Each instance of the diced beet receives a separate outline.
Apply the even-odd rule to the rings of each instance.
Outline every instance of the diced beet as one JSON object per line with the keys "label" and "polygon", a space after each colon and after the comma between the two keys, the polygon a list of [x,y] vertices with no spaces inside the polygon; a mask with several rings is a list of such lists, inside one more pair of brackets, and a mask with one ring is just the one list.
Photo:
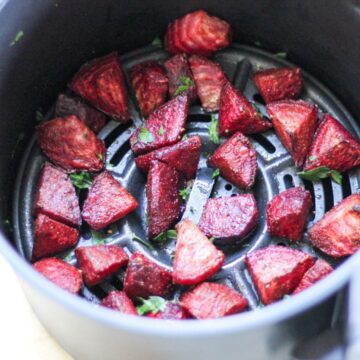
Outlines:
{"label": "diced beet", "polygon": [[95,133],[91,130],[79,119],[73,115],[62,118],[57,118],[43,123],[37,127],[37,138],[39,146],[52,162],[69,171],[77,170],[94,171],[99,171],[103,168],[106,154],[104,142],[96,137]]}
{"label": "diced beet", "polygon": [[280,299],[285,295],[291,293],[297,287],[306,271],[314,264],[314,260],[309,254],[283,246],[271,246],[269,247],[257,250],[247,255],[245,261],[247,267],[253,280],[261,301],[266,305]]}
{"label": "diced beet", "polygon": [[301,168],[309,151],[316,127],[317,123],[317,116],[318,112],[316,106],[301,100],[296,101],[292,100],[284,100],[267,105],[267,111],[271,118],[276,132],[285,148],[288,150],[294,160],[296,166]]}
{"label": "diced beet", "polygon": [[312,267],[307,270],[299,284],[293,293],[294,294],[296,294],[308,288],[318,281],[325,277],[326,276],[333,271],[333,268],[325,261],[321,259],[318,259]]}
{"label": "diced beet", "polygon": [[138,315],[135,307],[131,300],[126,294],[125,292],[119,291],[112,291],[101,301],[101,305],[103,306],[120,312],[126,314],[134,315]]}
{"label": "diced beet", "polygon": [[207,111],[216,111],[219,109],[221,92],[222,88],[227,81],[226,77],[223,70],[219,64],[204,57],[196,55],[192,55],[189,59],[190,66],[192,71],[196,86],[198,96],[199,96],[202,106]]}
{"label": "diced beet", "polygon": [[121,247],[114,245],[95,245],[91,246],[84,246],[80,247],[75,250],[76,257],[83,274],[86,285],[90,287],[98,284],[105,280],[107,277],[116,273],[121,268],[127,265],[129,260],[128,256]]}
{"label": "diced beet", "polygon": [[219,169],[222,176],[233,184],[242,188],[249,188],[254,185],[257,169],[256,153],[248,138],[238,131],[229,139],[225,143],[218,147],[208,160],[210,166]]}
{"label": "diced beet", "polygon": [[148,181],[146,187],[147,203],[148,225],[148,236],[150,239],[171,228],[177,220],[180,214],[181,204],[179,193],[181,183],[181,179],[179,174],[176,170],[162,162],[157,161],[153,161],[148,176]]}
{"label": "diced beet", "polygon": [[80,292],[82,285],[82,278],[80,273],[78,269],[62,260],[55,258],[47,258],[38,261],[32,265],[35,269],[49,280],[58,286],[71,293],[76,294]]}
{"label": "diced beet", "polygon": [[75,226],[81,226],[81,219],[79,203],[77,195],[73,185],[67,174],[49,163],[46,162],[41,172],[37,187],[33,208],[33,212],[35,216],[41,213],[68,225]]}
{"label": "diced beet", "polygon": [[87,125],[94,133],[98,133],[104,126],[106,122],[106,116],[102,113],[92,108],[79,99],[74,97],[69,96],[64,94],[60,94],[58,98],[56,103],[55,114],[56,117],[64,117],[70,115],[75,115]]}
{"label": "diced beet", "polygon": [[145,117],[149,116],[154,110],[165,102],[168,90],[168,79],[166,75],[165,70],[157,61],[147,61],[136,65],[131,70],[131,80],[141,113]]}
{"label": "diced beet", "polygon": [[110,172],[105,171],[96,176],[90,189],[84,204],[82,212],[82,217],[93,229],[97,230],[101,229],[114,222],[122,218],[137,208],[138,204],[135,198],[114,178]]}
{"label": "diced beet", "polygon": [[263,70],[256,72],[254,76],[255,84],[266,103],[288,99],[293,99],[298,97],[302,91],[303,81],[301,70],[300,68],[285,68],[279,68]]}
{"label": "diced beet", "polygon": [[314,225],[311,228],[308,232],[309,239],[311,243],[325,253],[336,258],[350,255],[356,252],[360,247],[360,194],[353,194],[346,198],[324,215],[324,217]]}
{"label": "diced beet", "polygon": [[83,65],[74,77],[69,85],[71,89],[101,111],[107,114],[116,120],[122,122],[127,122],[129,118],[128,109],[128,97],[125,80],[122,68],[116,52],[103,57],[95,59]]}
{"label": "diced beet", "polygon": [[301,240],[312,204],[312,200],[310,192],[300,187],[296,187],[294,188],[290,188],[280,193],[271,199],[267,206],[267,216],[266,218],[268,229],[271,235],[295,241]]}
{"label": "diced beet", "polygon": [[182,320],[189,319],[190,317],[189,313],[180,305],[175,303],[169,302],[168,302],[165,307],[164,311],[160,311],[155,313],[150,313],[146,314],[146,317],[155,318],[155,319],[174,320]]}
{"label": "diced beet", "polygon": [[203,319],[218,318],[238,313],[244,310],[248,306],[248,302],[241,294],[225,285],[214,283],[204,282],[193,289],[183,294],[181,298],[181,303],[189,312],[193,316],[198,319]]}
{"label": "diced beet", "polygon": [[139,297],[147,298],[150,296],[167,296],[170,290],[172,277],[171,272],[166,269],[161,267],[147,258],[139,252],[136,252],[132,254],[126,273],[124,283],[124,290],[130,298],[135,299]]}
{"label": "diced beet", "polygon": [[130,139],[131,149],[136,154],[141,154],[155,150],[161,147],[171,145],[181,140],[182,133],[185,131],[185,125],[188,113],[189,105],[189,100],[187,95],[180,95],[169,101],[158,108],[146,119],[143,126],[137,129]]}
{"label": "diced beet", "polygon": [[210,198],[206,203],[199,226],[199,227],[207,237],[214,237],[223,243],[233,242],[242,238],[249,234],[257,224],[258,218],[258,211],[255,198],[252,194],[242,194],[240,195],[218,198]]}
{"label": "diced beet", "polygon": [[360,165],[360,143],[352,136],[348,130],[329,114],[325,114],[316,133],[309,153],[304,166],[304,170],[307,171],[322,166],[341,172],[344,172],[356,166]]}
{"label": "diced beet", "polygon": [[170,146],[159,149],[147,154],[140,156],[135,159],[136,165],[144,172],[148,172],[153,160],[158,160],[170,166],[178,171],[188,180],[195,178],[200,156],[201,144],[201,140],[199,136],[191,136],[185,140]]}
{"label": "diced beet", "polygon": [[173,273],[173,279],[174,283],[182,285],[194,285],[206,280],[217,272],[223,264],[224,260],[224,253],[216,248],[212,243],[202,232],[198,227],[189,220],[186,219],[176,225],[177,234]]}
{"label": "diced beet", "polygon": [[[169,83],[169,93],[171,98],[172,98],[183,92],[187,93],[189,98],[189,102],[193,102],[197,96],[195,83],[189,65],[187,56],[184,54],[179,54],[172,57],[165,61],[164,66],[166,70]],[[184,78],[193,83],[190,85],[186,91],[179,91],[184,84]]]}
{"label": "diced beet", "polygon": [[263,119],[258,113],[251,103],[228,81],[223,87],[221,92],[219,116],[219,134],[225,136],[230,135],[237,131],[240,131],[244,134],[253,134],[265,131],[273,126],[269,121]]}
{"label": "diced beet", "polygon": [[34,241],[32,255],[32,259],[35,260],[47,256],[51,256],[63,251],[76,245],[79,238],[79,231],[73,228],[54,220],[43,214],[39,214],[35,220],[34,233]]}

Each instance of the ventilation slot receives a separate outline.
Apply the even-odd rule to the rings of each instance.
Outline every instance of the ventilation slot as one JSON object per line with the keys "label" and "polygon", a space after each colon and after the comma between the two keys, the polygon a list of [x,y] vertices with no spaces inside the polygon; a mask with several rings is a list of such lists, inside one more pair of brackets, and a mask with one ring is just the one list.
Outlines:
{"label": "ventilation slot", "polygon": [[329,211],[333,206],[334,204],[333,191],[330,178],[327,178],[322,181],[322,183],[324,188],[325,200],[325,212]]}
{"label": "ventilation slot", "polygon": [[259,103],[265,106],[266,105],[265,102],[262,97],[259,93],[257,93],[253,95],[253,99],[254,101]]}
{"label": "ventilation slot", "polygon": [[252,135],[252,138],[258,142],[267,152],[272,154],[275,153],[276,149],[272,143],[266,138],[263,136],[259,134],[256,134]]}
{"label": "ventilation slot", "polygon": [[283,179],[284,180],[285,188],[288,189],[294,187],[294,182],[292,176],[288,174],[286,174]]}
{"label": "ventilation slot", "polygon": [[104,139],[106,147],[108,147],[123,133],[129,128],[133,125],[132,121],[130,121],[125,124],[120,124]]}
{"label": "ventilation slot", "polygon": [[351,188],[350,181],[348,173],[343,173],[342,176],[342,186],[343,196],[344,198],[350,196],[352,192],[351,193]]}
{"label": "ventilation slot", "polygon": [[118,165],[118,164],[127,152],[130,151],[130,140],[127,140],[114,155],[110,160],[110,163],[115,166]]}
{"label": "ventilation slot", "polygon": [[315,217],[315,195],[314,188],[312,182],[305,180],[303,180],[305,189],[309,191],[313,200],[312,201],[312,205],[309,217],[310,221],[313,221]]}
{"label": "ventilation slot", "polygon": [[189,115],[190,122],[208,122],[210,121],[210,117],[209,114],[193,114]]}

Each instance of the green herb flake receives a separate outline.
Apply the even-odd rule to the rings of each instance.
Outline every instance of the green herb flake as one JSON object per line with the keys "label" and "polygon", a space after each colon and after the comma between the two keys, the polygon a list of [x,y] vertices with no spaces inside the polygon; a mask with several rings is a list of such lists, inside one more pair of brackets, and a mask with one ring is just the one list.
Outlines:
{"label": "green herb flake", "polygon": [[84,171],[80,171],[82,172],[72,173],[69,175],[70,179],[75,187],[81,190],[82,189],[88,189],[91,187],[93,180],[92,175],[88,172]]}
{"label": "green herb flake", "polygon": [[141,141],[143,143],[151,143],[154,141],[154,137],[152,133],[147,128],[143,127],[141,127],[139,133],[137,140],[137,141]]}
{"label": "green herb flake", "polygon": [[257,307],[261,308],[264,308],[266,306],[261,302],[259,302],[259,306]]}
{"label": "green herb flake", "polygon": [[151,44],[152,46],[161,48],[163,46],[162,41],[160,37],[156,37],[152,40]]}
{"label": "green herb flake", "polygon": [[218,120],[216,116],[217,115],[212,114],[211,117],[211,122],[208,131],[210,139],[210,140],[216,144],[219,144],[220,140],[219,142],[218,125]]}
{"label": "green herb flake", "polygon": [[309,159],[310,161],[314,161],[318,158],[315,156],[310,156]]}
{"label": "green herb flake", "polygon": [[258,106],[256,105],[258,104],[252,103],[252,106],[253,108],[262,119],[263,117],[263,116]]}
{"label": "green herb flake", "polygon": [[40,108],[36,111],[35,115],[36,113],[36,120],[37,122],[41,122],[44,118],[44,116],[42,112],[42,109]]}
{"label": "green herb flake", "polygon": [[158,133],[160,136],[164,135],[165,131],[164,127],[162,126],[164,125],[161,125],[159,130]]}
{"label": "green herb flake", "polygon": [[276,57],[286,59],[287,57],[287,53],[285,52],[278,52],[274,54]]}
{"label": "green herb flake", "polygon": [[247,244],[243,244],[242,247],[242,248],[246,248],[250,247],[250,244],[246,243]]}
{"label": "green herb flake", "polygon": [[98,159],[102,161],[104,158],[102,154],[101,153],[97,153],[97,157],[100,158]]}
{"label": "green herb flake", "polygon": [[66,261],[64,262],[69,262],[70,261],[72,257],[71,256],[71,252],[68,253],[68,254],[64,256],[62,260]]}
{"label": "green herb flake", "polygon": [[174,94],[174,96],[176,96],[183,92],[188,91],[194,84],[192,79],[188,77],[184,76],[183,76],[181,77],[180,78],[180,84],[177,88]]}
{"label": "green herb flake", "polygon": [[20,39],[24,36],[24,32],[21,30],[17,32],[13,40],[10,44],[10,46],[14,46],[16,43],[20,41]]}
{"label": "green herb flake", "polygon": [[101,245],[106,243],[111,237],[112,236],[107,236],[100,231],[92,230],[91,231],[92,239],[92,243],[96,245]]}
{"label": "green herb flake", "polygon": [[186,188],[180,190],[179,193],[180,197],[185,201],[187,201],[189,198],[192,188],[191,186],[187,186]]}
{"label": "green herb flake", "polygon": [[140,243],[144,246],[148,248],[153,251],[156,251],[156,249],[149,243],[136,235],[137,234],[132,233],[132,240]]}
{"label": "green herb flake", "polygon": [[151,312],[152,313],[163,312],[166,308],[168,301],[158,296],[151,296],[147,299],[141,298],[138,299],[141,300],[143,304],[138,306],[137,307],[137,311],[140,316]]}
{"label": "green herb flake", "polygon": [[209,241],[213,243],[216,239],[215,237],[211,237],[210,239],[209,237]]}
{"label": "green herb flake", "polygon": [[184,134],[181,139],[181,141],[184,141],[188,139],[188,138],[187,134]]}
{"label": "green herb flake", "polygon": [[283,298],[284,300],[290,298],[291,298],[291,296],[287,294],[283,296]]}
{"label": "green herb flake", "polygon": [[314,169],[306,171],[300,172],[298,174],[300,177],[306,180],[313,181],[318,181],[327,177],[331,177],[335,182],[341,185],[342,181],[342,176],[340,172],[336,171],[324,166],[321,166]]}
{"label": "green herb flake", "polygon": [[166,231],[165,231],[156,236],[153,240],[156,242],[161,243],[165,242],[168,239],[176,239],[176,231],[175,229],[171,229]]}
{"label": "green herb flake", "polygon": [[218,168],[214,170],[212,174],[212,179],[213,179],[217,178],[220,174],[220,168],[219,170]]}

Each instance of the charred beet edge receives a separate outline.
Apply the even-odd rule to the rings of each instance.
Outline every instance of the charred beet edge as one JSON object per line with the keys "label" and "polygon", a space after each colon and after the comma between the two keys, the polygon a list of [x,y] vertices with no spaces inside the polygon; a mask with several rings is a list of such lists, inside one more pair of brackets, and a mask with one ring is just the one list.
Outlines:
{"label": "charred beet edge", "polygon": [[108,308],[121,312],[121,313],[133,315],[137,315],[137,312],[135,306],[125,293],[121,291],[112,291],[101,301],[101,305]]}

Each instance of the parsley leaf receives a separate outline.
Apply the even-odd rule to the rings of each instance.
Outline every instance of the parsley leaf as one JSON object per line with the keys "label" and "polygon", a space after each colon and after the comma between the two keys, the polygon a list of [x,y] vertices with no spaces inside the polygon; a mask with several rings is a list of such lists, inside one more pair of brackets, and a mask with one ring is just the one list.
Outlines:
{"label": "parsley leaf", "polygon": [[71,260],[71,250],[68,254],[67,252],[67,256],[66,254],[62,259],[63,261],[68,262]]}
{"label": "parsley leaf", "polygon": [[104,158],[102,154],[101,153],[97,153],[97,157],[100,158],[98,159],[102,161]]}
{"label": "parsley leaf", "polygon": [[323,179],[327,177],[331,177],[335,182],[341,185],[342,181],[342,176],[340,172],[336,171],[324,166],[321,166],[314,169],[306,171],[300,172],[297,174],[301,177],[306,180],[313,181],[317,181],[321,179]]}
{"label": "parsley leaf", "polygon": [[41,122],[43,120],[44,116],[42,112],[42,109],[40,108],[36,111],[35,115],[36,113],[36,120],[37,122]]}
{"label": "parsley leaf", "polygon": [[187,201],[189,198],[192,188],[191,186],[187,186],[186,188],[180,190],[179,193],[180,197],[185,201]]}
{"label": "parsley leaf", "polygon": [[188,138],[187,134],[185,134],[183,135],[181,140],[183,141],[187,139]]}
{"label": "parsley leaf", "polygon": [[285,52],[278,52],[274,54],[276,57],[286,59],[287,55],[287,53]]}
{"label": "parsley leaf", "polygon": [[161,125],[159,130],[158,133],[160,136],[164,135],[165,131],[164,127],[162,126],[164,125]]}
{"label": "parsley leaf", "polygon": [[210,239],[209,237],[209,241],[213,243],[216,239],[215,237],[211,237]]}
{"label": "parsley leaf", "polygon": [[216,144],[219,144],[218,125],[218,121],[217,117],[213,114],[211,116],[211,122],[208,131],[210,139],[210,140]]}
{"label": "parsley leaf", "polygon": [[218,168],[214,170],[212,174],[212,179],[214,179],[220,175],[220,171]]}
{"label": "parsley leaf", "polygon": [[309,159],[310,161],[314,161],[318,158],[315,156],[310,156]]}
{"label": "parsley leaf", "polygon": [[140,316],[150,312],[152,313],[163,312],[165,309],[168,302],[168,301],[158,296],[151,296],[147,299],[142,298],[138,298],[144,303],[142,305],[138,306],[137,307],[137,311]]}
{"label": "parsley leaf", "polygon": [[100,231],[92,230],[91,231],[92,239],[92,243],[96,245],[98,245],[105,244],[110,237],[111,239],[111,236],[107,236]]}
{"label": "parsley leaf", "polygon": [[10,44],[10,46],[14,46],[24,35],[24,32],[21,30],[17,32],[13,40]]}
{"label": "parsley leaf", "polygon": [[136,235],[137,234],[132,233],[132,240],[135,241],[139,242],[140,243],[144,246],[150,249],[151,250],[155,250],[153,251],[157,250],[149,243]]}
{"label": "parsley leaf", "polygon": [[161,48],[162,46],[162,41],[160,37],[156,37],[152,40],[151,45],[153,46]]}
{"label": "parsley leaf", "polygon": [[252,106],[253,108],[262,119],[263,117],[263,116],[258,106],[254,103],[252,103]]}
{"label": "parsley leaf", "polygon": [[154,137],[152,133],[145,127],[141,127],[139,133],[137,140],[137,141],[141,141],[143,143],[150,143],[154,141]]}
{"label": "parsley leaf", "polygon": [[172,229],[165,231],[156,236],[153,240],[157,242],[161,243],[165,241],[169,238],[172,239],[176,239],[176,231],[175,229]]}
{"label": "parsley leaf", "polygon": [[91,187],[93,180],[92,175],[88,172],[84,171],[80,171],[82,172],[72,173],[69,175],[70,179],[75,187],[79,189],[88,189]]}
{"label": "parsley leaf", "polygon": [[177,88],[174,94],[174,96],[176,96],[183,92],[187,91],[194,85],[193,80],[189,77],[184,76],[180,77],[180,84]]}

